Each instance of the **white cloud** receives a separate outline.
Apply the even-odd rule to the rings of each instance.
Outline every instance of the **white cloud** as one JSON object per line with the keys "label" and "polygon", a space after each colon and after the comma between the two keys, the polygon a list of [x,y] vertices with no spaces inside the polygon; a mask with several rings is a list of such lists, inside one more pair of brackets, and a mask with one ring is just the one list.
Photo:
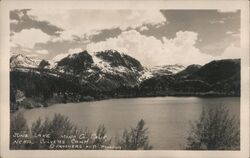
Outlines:
{"label": "white cloud", "polygon": [[126,27],[126,25],[123,26],[124,28],[125,29],[129,27],[135,28],[142,25],[143,24],[159,25],[165,23],[163,22],[167,22],[166,21],[165,17],[161,14],[159,10],[133,10],[128,12],[129,16],[126,18],[126,22],[130,22],[129,23]]}
{"label": "white cloud", "polygon": [[32,49],[36,43],[44,43],[50,40],[50,36],[44,33],[39,29],[36,29],[33,28],[29,29],[23,29],[21,32],[17,33],[15,33],[12,37],[11,35],[11,40],[12,46],[20,46],[24,48],[27,48]]}
{"label": "white cloud", "polygon": [[136,28],[146,24],[154,25],[159,26],[165,23],[167,19],[163,15],[159,10],[81,10],[75,9],[77,10],[32,10],[28,12],[29,15],[43,21],[48,21],[52,24],[62,28],[64,31],[62,32],[61,39],[67,39],[72,40],[72,35],[80,36],[84,34],[96,34],[100,30],[107,29],[120,28],[121,30],[125,30],[128,28]]}
{"label": "white cloud", "polygon": [[176,33],[176,37],[172,39],[168,39],[165,37],[161,40],[158,39],[152,36],[146,36],[141,34],[135,30],[126,31],[122,32],[119,36],[114,38],[110,38],[105,41],[100,42],[96,43],[92,43],[87,45],[87,51],[98,51],[110,49],[114,49],[121,52],[125,53],[141,61],[143,65],[148,66],[162,65],[171,64],[181,64],[185,65],[194,64],[203,64],[211,60],[212,57],[206,54],[201,53],[200,50],[195,47],[195,43],[196,43],[198,34],[194,32],[186,31],[180,31]]}
{"label": "white cloud", "polygon": [[45,55],[49,53],[48,50],[36,50],[36,53],[43,55]]}
{"label": "white cloud", "polygon": [[230,44],[224,51],[221,56],[221,57],[218,58],[225,59],[236,59],[241,58],[242,54],[241,52],[243,52],[243,49],[239,47],[235,46],[235,44]]}
{"label": "white cloud", "polygon": [[38,58],[40,56],[37,54],[27,54],[25,55],[31,58]]}
{"label": "white cloud", "polygon": [[64,53],[56,55],[56,56],[51,60],[55,62],[60,60],[68,56],[69,55],[70,55],[81,52],[84,50],[81,48],[73,48],[75,49],[70,49],[69,48],[68,53]]}
{"label": "white cloud", "polygon": [[70,49],[68,50],[68,54],[72,54],[82,52],[84,50],[81,48],[73,48],[75,49]]}
{"label": "white cloud", "polygon": [[66,53],[64,54],[59,54],[55,56],[52,60],[52,61],[57,62],[55,61],[59,61],[64,58],[68,56],[67,55]]}
{"label": "white cloud", "polygon": [[146,26],[143,26],[138,29],[141,31],[145,31],[150,29]]}

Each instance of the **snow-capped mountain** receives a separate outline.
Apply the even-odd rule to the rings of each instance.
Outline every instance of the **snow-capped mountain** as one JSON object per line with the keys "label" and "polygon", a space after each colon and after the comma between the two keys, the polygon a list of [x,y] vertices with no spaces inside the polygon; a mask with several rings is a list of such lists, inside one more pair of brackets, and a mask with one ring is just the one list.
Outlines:
{"label": "snow-capped mountain", "polygon": [[188,76],[191,74],[192,74],[199,70],[202,66],[201,65],[193,64],[188,66],[185,68],[185,69],[177,73],[177,76],[187,77]]}
{"label": "snow-capped mountain", "polygon": [[11,57],[10,62],[11,69],[10,74],[11,91],[12,96],[17,95],[14,93],[18,90],[24,93],[26,98],[41,98],[45,102],[52,98],[58,99],[58,102],[74,102],[96,100],[110,98],[155,96],[178,95],[202,96],[213,91],[215,96],[240,96],[240,60],[227,60],[213,61],[203,66],[197,65],[191,65],[186,68],[180,65],[173,65],[159,66],[149,69],[142,66],[139,61],[130,56],[118,52],[113,49],[104,51],[92,53],[85,51],[69,55],[57,61],[37,60],[32,59],[23,55],[15,55]]}
{"label": "snow-capped mountain", "polygon": [[16,67],[27,67],[34,68],[38,67],[38,66],[41,61],[42,60],[37,59],[33,58],[35,59],[26,56],[22,54],[15,54],[17,55],[13,55],[10,59],[10,68],[12,69]]}
{"label": "snow-capped mountain", "polygon": [[90,53],[86,51],[81,52],[70,55],[56,62],[57,63],[53,69],[61,73],[69,75],[73,75],[80,78],[83,83],[89,82],[94,84],[101,88],[109,89],[110,88],[114,88],[122,86],[131,86],[139,84],[144,74],[144,69],[142,65],[141,65],[139,61],[125,54],[120,53],[114,50],[107,50],[98,52]]}
{"label": "snow-capped mountain", "polygon": [[170,75],[175,74],[185,69],[185,66],[180,65],[176,64],[174,65],[168,65],[160,66],[156,66],[150,69],[150,73],[151,72],[153,76],[157,76]]}
{"label": "snow-capped mountain", "polygon": [[75,76],[81,78],[83,83],[90,82],[98,83],[115,82],[119,82],[118,86],[119,85],[136,85],[145,80],[157,76],[170,75],[175,74],[186,68],[181,65],[170,65],[158,66],[151,68],[147,68],[142,66],[140,62],[132,57],[114,50],[104,50],[106,51],[94,52],[89,52],[85,51],[69,55],[63,58],[58,61],[46,60],[42,60],[31,58],[21,54],[11,56],[10,62],[11,68],[17,67],[20,68],[35,68],[51,70],[52,72],[58,72],[62,74]]}

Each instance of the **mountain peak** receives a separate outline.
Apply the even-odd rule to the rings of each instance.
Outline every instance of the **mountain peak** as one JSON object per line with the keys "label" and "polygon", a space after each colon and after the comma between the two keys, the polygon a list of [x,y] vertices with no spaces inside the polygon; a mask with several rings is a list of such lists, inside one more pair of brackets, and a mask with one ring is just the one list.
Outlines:
{"label": "mountain peak", "polygon": [[57,66],[58,68],[67,70],[75,72],[80,72],[81,70],[85,70],[90,67],[93,63],[93,60],[91,55],[86,51],[81,51],[83,52],[73,54],[66,57],[57,62]]}
{"label": "mountain peak", "polygon": [[107,63],[112,67],[118,67],[120,66],[125,67],[131,70],[133,69],[137,69],[138,71],[142,71],[143,69],[143,67],[139,61],[134,58],[130,56],[119,52],[115,50],[111,49],[112,50],[108,50],[97,52],[96,51],[95,56],[100,59]]}
{"label": "mountain peak", "polygon": [[23,54],[16,54],[12,56],[11,55],[10,62],[10,67],[11,69],[15,67],[31,67],[33,68],[38,66],[40,62],[40,60],[38,59],[33,59]]}
{"label": "mountain peak", "polygon": [[106,50],[103,52],[112,53],[119,53],[117,50],[113,49],[108,49],[110,50]]}

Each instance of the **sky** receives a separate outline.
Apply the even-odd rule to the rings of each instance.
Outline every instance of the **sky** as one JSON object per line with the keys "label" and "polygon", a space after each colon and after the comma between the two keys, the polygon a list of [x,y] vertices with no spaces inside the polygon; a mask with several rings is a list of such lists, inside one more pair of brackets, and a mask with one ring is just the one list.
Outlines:
{"label": "sky", "polygon": [[184,65],[195,64],[204,64],[212,60],[232,58],[239,58],[241,50],[240,45],[240,10],[82,10],[78,9],[72,10],[37,10],[26,9],[22,10],[14,10],[10,11],[10,32],[11,54],[24,54],[31,57],[50,60],[57,61],[70,54],[77,53],[87,49],[90,53],[112,49],[131,56],[139,60],[145,66],[150,67],[160,65],[180,64]]}

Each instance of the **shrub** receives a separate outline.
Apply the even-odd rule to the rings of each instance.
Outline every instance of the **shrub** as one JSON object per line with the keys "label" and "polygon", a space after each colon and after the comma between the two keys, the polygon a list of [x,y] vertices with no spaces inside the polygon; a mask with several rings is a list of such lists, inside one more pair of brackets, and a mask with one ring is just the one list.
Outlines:
{"label": "shrub", "polygon": [[[65,144],[70,144],[70,139],[62,139],[61,136],[66,135],[68,136],[72,135],[76,135],[78,134],[78,130],[77,126],[72,123],[67,117],[60,114],[55,114],[52,120],[50,120],[47,118],[42,122],[43,121],[39,118],[36,122],[32,124],[31,131],[33,138],[34,143],[33,148],[38,149],[49,149],[50,144],[51,145],[50,141],[51,142],[55,141],[54,145],[58,145],[57,140],[63,140],[67,143]],[[50,134],[49,138],[45,137],[47,138],[35,137],[38,135],[48,135],[46,134]],[[50,142],[46,143],[40,143],[41,138],[42,139],[44,139],[44,141],[48,141]]]}
{"label": "shrub", "polygon": [[191,150],[239,150],[240,146],[240,137],[239,124],[235,119],[235,118],[230,116],[228,109],[224,106],[220,106],[213,109],[206,109],[206,111],[203,107],[202,114],[200,120],[192,124],[190,136],[187,139],[187,145],[186,149]]}
{"label": "shrub", "polygon": [[[21,112],[17,112],[17,113],[12,114],[10,120],[10,149],[23,149],[28,147],[28,144],[21,143],[17,143],[17,142],[21,142],[25,140],[30,139],[30,135],[29,134],[30,132],[26,122],[26,120]],[[15,135],[19,134],[17,135],[24,135],[21,137],[17,137],[13,135]],[[25,134],[25,138],[24,136]]]}
{"label": "shrub", "polygon": [[[103,125],[99,126],[95,134],[91,133],[87,128],[83,130],[72,123],[67,117],[60,114],[55,114],[53,119],[51,120],[50,121],[47,117],[43,123],[40,118],[34,123],[33,124],[31,129],[32,133],[33,136],[39,134],[43,135],[50,134],[49,138],[45,138],[45,142],[48,141],[48,143],[40,144],[41,138],[33,137],[33,140],[35,142],[33,146],[34,149],[75,149],[77,148],[73,148],[66,146],[69,145],[79,145],[82,147],[76,149],[83,149],[93,150],[93,149],[97,150],[104,149],[111,144],[111,140],[108,139],[106,135],[106,129]],[[55,146],[59,145],[60,147],[62,141],[64,142],[63,145],[65,147],[55,148]],[[77,141],[81,141],[81,143],[71,143],[72,139],[74,139]],[[67,137],[62,137],[62,136],[66,136]],[[72,136],[72,138],[68,137]],[[81,139],[78,138],[81,137]]]}
{"label": "shrub", "polygon": [[111,142],[111,139],[108,139],[106,135],[106,127],[105,129],[104,125],[100,125],[97,130],[94,136],[93,143],[93,149],[97,149],[96,150],[100,149],[104,149],[109,146],[110,146]]}
{"label": "shrub", "polygon": [[[100,125],[94,133],[87,129],[84,130],[78,127],[70,121],[68,117],[60,114],[55,114],[52,119],[47,118],[44,120],[40,119],[40,118],[33,123],[30,129],[27,125],[26,120],[22,113],[15,113],[11,116],[10,131],[10,142],[13,142],[15,140],[26,140],[32,143],[28,144],[16,144],[10,143],[10,149],[42,149],[49,150],[47,149],[60,150],[65,150],[69,149],[80,150],[100,150],[111,149],[134,150],[142,149],[147,150],[153,147],[149,145],[148,132],[148,128],[144,128],[145,124],[144,120],[140,120],[135,128],[131,128],[131,131],[124,130],[122,138],[118,142],[117,146],[111,146],[111,139],[108,138],[106,129],[104,125]],[[27,134],[26,138],[15,138],[12,136],[16,133],[21,134]],[[82,146],[79,148],[69,147],[72,145],[77,145]],[[74,143],[72,143],[72,139],[76,139]]]}
{"label": "shrub", "polygon": [[145,124],[145,122],[144,120],[140,120],[135,128],[131,128],[131,130],[130,131],[126,130],[124,130],[123,135],[121,140],[118,140],[118,144],[117,145],[121,147],[122,150],[140,150],[138,149],[148,150],[152,149],[152,146],[149,145],[148,130],[148,128],[144,128]]}

